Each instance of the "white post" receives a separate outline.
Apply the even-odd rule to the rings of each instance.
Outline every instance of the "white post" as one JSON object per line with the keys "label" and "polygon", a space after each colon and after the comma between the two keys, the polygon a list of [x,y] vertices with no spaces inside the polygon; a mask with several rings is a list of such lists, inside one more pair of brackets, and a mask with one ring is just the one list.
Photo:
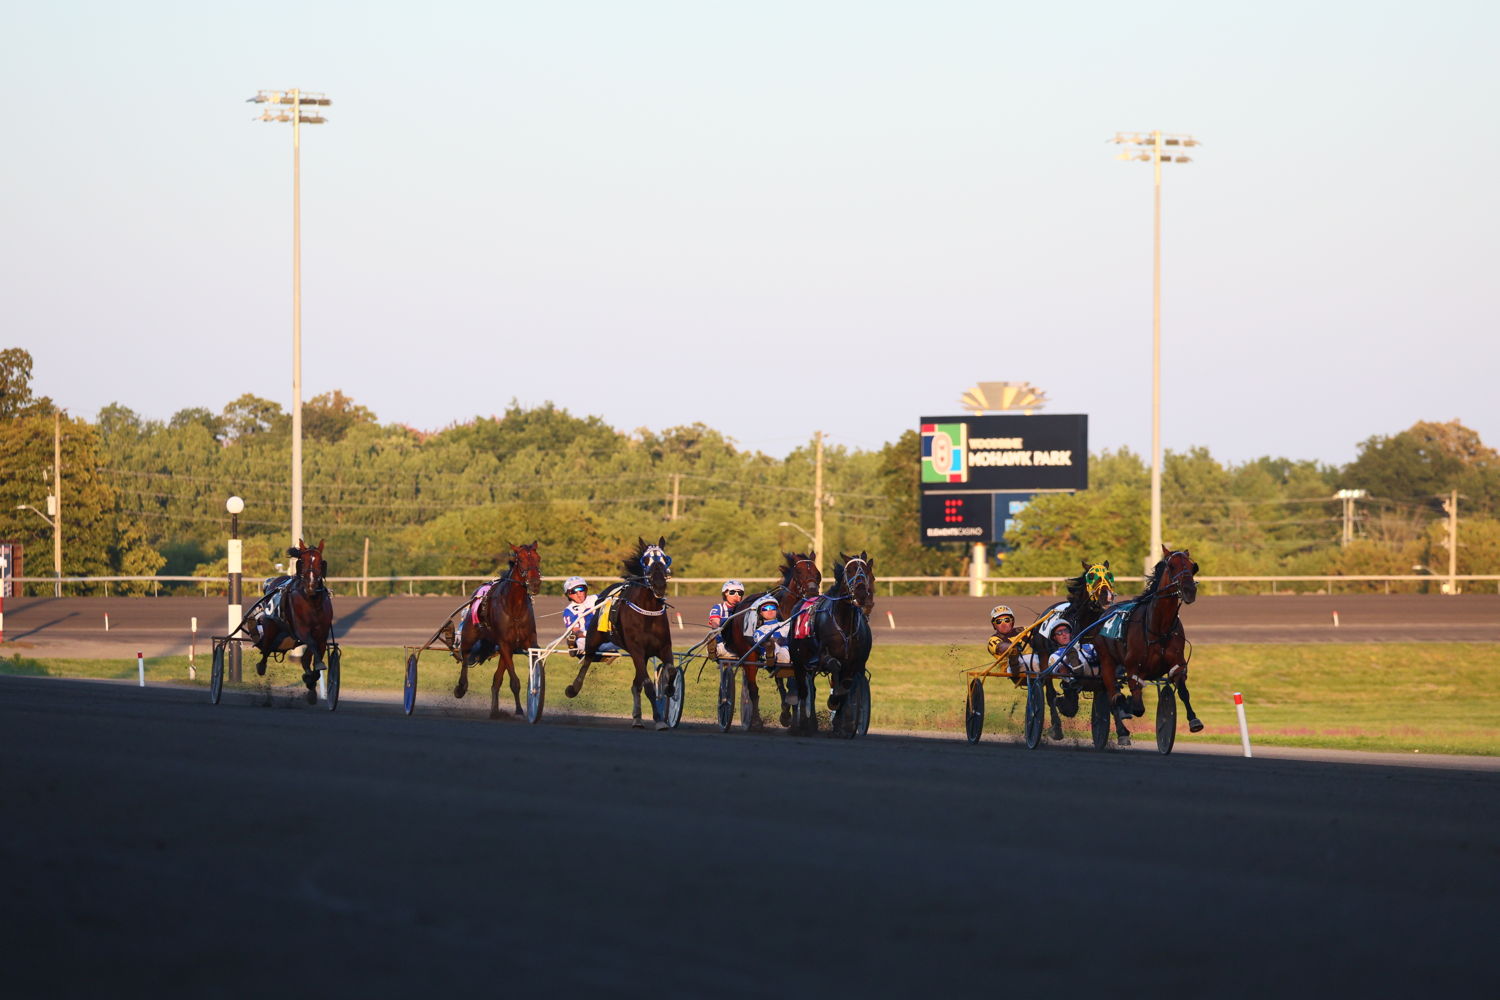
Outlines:
{"label": "white post", "polygon": [[138,661],[138,668],[139,686],[145,688],[145,678],[143,652],[138,651],[137,655]]}
{"label": "white post", "polygon": [[104,629],[107,633],[110,629],[109,616],[107,612],[103,615],[104,619]]}
{"label": "white post", "polygon": [[292,369],[293,393],[291,417],[291,520],[292,544],[302,545],[302,512],[303,490],[302,467],[302,410],[301,325],[300,222],[300,91],[294,88],[291,93],[293,104],[292,122],[293,126],[294,172],[293,207],[293,350]]}
{"label": "white post", "polygon": [[894,617],[892,612],[888,610],[887,612],[889,627],[894,630],[896,628],[896,624],[894,620]]}
{"label": "white post", "polygon": [[969,596],[976,597],[984,596],[984,581],[986,565],[986,547],[984,543],[974,543],[971,552],[971,561],[969,577]]}
{"label": "white post", "polygon": [[1242,693],[1234,692],[1234,698],[1242,741],[1243,755],[1247,758],[1252,757],[1248,728]]}

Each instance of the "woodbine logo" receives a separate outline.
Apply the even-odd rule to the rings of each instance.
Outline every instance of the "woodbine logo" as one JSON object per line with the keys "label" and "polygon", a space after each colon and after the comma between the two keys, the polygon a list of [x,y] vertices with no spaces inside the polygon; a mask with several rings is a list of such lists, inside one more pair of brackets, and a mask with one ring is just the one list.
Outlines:
{"label": "woodbine logo", "polygon": [[991,467],[1070,467],[1074,465],[1073,451],[1069,449],[1028,449],[1024,437],[969,437],[967,423],[932,423],[922,425],[923,445],[922,482],[968,483],[970,468]]}
{"label": "woodbine logo", "polygon": [[968,439],[967,465],[974,467],[1024,466],[1028,467],[1059,466],[1069,467],[1073,465],[1073,450],[1032,450],[1025,447],[1024,439],[1020,437],[976,437]]}

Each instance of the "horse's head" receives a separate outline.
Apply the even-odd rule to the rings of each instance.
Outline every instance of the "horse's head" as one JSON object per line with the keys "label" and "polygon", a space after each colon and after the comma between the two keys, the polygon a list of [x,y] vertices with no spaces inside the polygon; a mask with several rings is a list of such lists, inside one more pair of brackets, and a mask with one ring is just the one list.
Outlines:
{"label": "horse's head", "polygon": [[874,604],[875,577],[873,571],[873,559],[863,550],[858,556],[847,556],[841,552],[835,570],[836,580],[867,616],[872,612]]}
{"label": "horse's head", "polygon": [[783,552],[784,561],[781,567],[783,586],[793,600],[801,600],[817,596],[821,589],[822,578],[816,562],[815,554],[811,552],[803,553]]}
{"label": "horse's head", "polygon": [[665,551],[666,541],[663,535],[656,544],[649,544],[643,539],[638,539],[638,551],[634,561],[638,567],[637,575],[653,592],[658,599],[664,600],[666,596],[666,584],[671,575],[671,558]]}
{"label": "horse's head", "polygon": [[534,598],[539,594],[541,581],[540,562],[537,540],[528,545],[510,546],[511,555],[510,559],[511,577],[524,583],[527,593]]}
{"label": "horse's head", "polygon": [[1101,563],[1092,564],[1082,560],[1085,593],[1089,600],[1097,604],[1102,605],[1110,603],[1115,595],[1115,581],[1107,560]]}
{"label": "horse's head", "polygon": [[1197,563],[1192,560],[1188,549],[1173,551],[1163,543],[1163,558],[1158,579],[1163,583],[1159,593],[1167,594],[1175,589],[1185,604],[1192,604],[1196,598],[1196,584],[1195,575],[1199,568]]}
{"label": "horse's head", "polygon": [[327,567],[323,556],[324,540],[320,540],[317,546],[307,546],[304,540],[299,539],[298,546],[288,547],[287,554],[295,560],[294,574],[303,593],[311,596],[320,594],[325,590],[324,581]]}

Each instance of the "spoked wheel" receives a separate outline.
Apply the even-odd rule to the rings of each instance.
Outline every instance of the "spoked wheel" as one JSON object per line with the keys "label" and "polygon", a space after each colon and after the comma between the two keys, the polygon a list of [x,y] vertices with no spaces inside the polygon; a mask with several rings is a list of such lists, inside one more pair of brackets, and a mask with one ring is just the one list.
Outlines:
{"label": "spoked wheel", "polygon": [[1162,755],[1171,753],[1175,743],[1176,723],[1177,714],[1175,691],[1168,682],[1158,686],[1158,698],[1155,724],[1157,748]]}
{"label": "spoked wheel", "polygon": [[406,668],[403,692],[403,706],[405,714],[409,716],[413,713],[416,700],[418,673],[418,657],[415,653],[409,655],[406,662]]}
{"label": "spoked wheel", "polygon": [[1099,691],[1093,695],[1090,721],[1092,741],[1094,748],[1100,750],[1105,749],[1109,739],[1112,720],[1112,715],[1105,692]]}
{"label": "spoked wheel", "polygon": [[736,676],[737,672],[735,667],[721,665],[719,669],[720,673],[720,679],[717,710],[717,722],[721,731],[727,732],[733,726],[736,692]]}
{"label": "spoked wheel", "polygon": [[969,681],[965,706],[965,729],[967,738],[970,743],[978,743],[982,737],[984,718],[984,691],[982,679],[975,677]]}
{"label": "spoked wheel", "polygon": [[862,669],[854,678],[840,714],[847,714],[847,725],[845,729],[845,735],[850,738],[868,734],[871,704],[870,699],[869,677]]}
{"label": "spoked wheel", "polygon": [[1028,749],[1035,749],[1040,743],[1045,721],[1045,704],[1044,683],[1040,678],[1032,677],[1027,680],[1024,720],[1024,740]]}
{"label": "spoked wheel", "polygon": [[683,708],[685,681],[683,673],[678,669],[673,691],[670,696],[663,696],[662,692],[668,669],[665,664],[659,663],[653,676],[660,706],[660,717],[669,729],[676,729],[680,722]]}
{"label": "spoked wheel", "polygon": [[807,733],[817,733],[817,688],[814,674],[809,671],[806,675],[806,697],[799,703],[798,717],[799,729]]}
{"label": "spoked wheel", "polygon": [[526,709],[526,718],[529,723],[536,724],[542,716],[545,702],[545,659],[539,656],[529,655]]}
{"label": "spoked wheel", "polygon": [[210,681],[210,702],[215,705],[219,704],[222,696],[225,668],[226,651],[224,643],[214,643],[212,651]]}
{"label": "spoked wheel", "polygon": [[326,708],[331,712],[336,710],[338,705],[340,688],[340,663],[341,655],[339,647],[335,646],[328,650],[325,668],[326,690]]}

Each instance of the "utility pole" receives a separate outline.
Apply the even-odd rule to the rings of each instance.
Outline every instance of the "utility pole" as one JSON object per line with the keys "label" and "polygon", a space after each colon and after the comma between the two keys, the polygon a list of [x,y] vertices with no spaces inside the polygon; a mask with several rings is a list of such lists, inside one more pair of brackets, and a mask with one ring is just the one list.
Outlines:
{"label": "utility pole", "polygon": [[1354,501],[1368,496],[1367,491],[1360,489],[1341,489],[1333,497],[1342,501],[1342,518],[1341,547],[1346,547],[1353,542],[1355,515]]}
{"label": "utility pole", "polygon": [[55,508],[53,512],[55,595],[61,598],[62,556],[62,515],[60,452],[60,411],[54,413],[54,480]]}
{"label": "utility pole", "polygon": [[678,472],[671,475],[672,485],[669,520],[674,522],[678,519],[679,511],[680,480],[681,476]]}
{"label": "utility pole", "polygon": [[369,561],[370,540],[368,536],[364,538],[362,569],[361,592],[361,597],[368,597]]}
{"label": "utility pole", "polygon": [[1456,577],[1457,563],[1458,501],[1458,490],[1451,490],[1449,497],[1443,500],[1443,509],[1448,515],[1448,523],[1446,544],[1448,549],[1448,577],[1447,592],[1451,595],[1458,593]]}
{"label": "utility pole", "polygon": [[815,471],[814,494],[814,537],[815,559],[819,573],[823,573],[824,543],[823,508],[824,504],[823,483],[823,431],[815,431]]}

